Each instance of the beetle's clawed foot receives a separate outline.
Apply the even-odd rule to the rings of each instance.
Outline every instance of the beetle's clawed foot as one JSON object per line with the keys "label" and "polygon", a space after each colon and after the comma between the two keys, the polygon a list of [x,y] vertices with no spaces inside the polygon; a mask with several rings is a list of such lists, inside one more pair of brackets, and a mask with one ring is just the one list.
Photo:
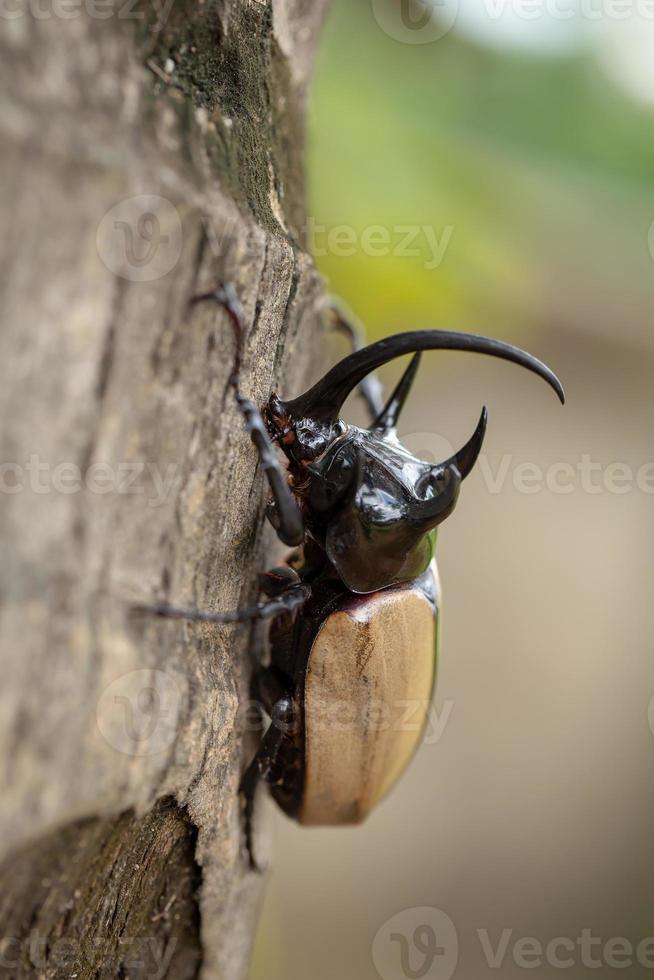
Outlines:
{"label": "beetle's clawed foot", "polygon": [[241,322],[243,318],[243,309],[237,292],[233,284],[229,282],[220,282],[214,289],[204,293],[198,294],[191,298],[190,304],[194,305],[200,302],[208,301],[212,301],[218,304],[237,317]]}
{"label": "beetle's clawed foot", "polygon": [[266,869],[258,861],[255,855],[254,844],[254,804],[257,786],[257,781],[248,779],[248,773],[246,773],[239,789],[240,808],[248,866],[251,871],[258,874],[263,874]]}
{"label": "beetle's clawed foot", "polygon": [[227,312],[231,322],[236,344],[233,367],[229,380],[229,385],[238,393],[238,387],[240,376],[244,321],[244,311],[237,292],[233,284],[229,282],[220,283],[211,291],[194,296],[190,301],[191,306],[207,301],[216,303]]}

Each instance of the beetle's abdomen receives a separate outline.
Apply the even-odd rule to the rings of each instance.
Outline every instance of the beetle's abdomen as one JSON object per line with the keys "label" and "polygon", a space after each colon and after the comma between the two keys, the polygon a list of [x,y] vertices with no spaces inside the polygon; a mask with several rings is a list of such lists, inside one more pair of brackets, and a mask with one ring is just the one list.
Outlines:
{"label": "beetle's abdomen", "polygon": [[311,825],[360,823],[397,780],[421,741],[432,697],[436,656],[436,610],[418,587],[413,585],[346,600],[340,610],[329,615],[314,641],[308,661],[304,697],[305,741],[305,779],[299,822]]}

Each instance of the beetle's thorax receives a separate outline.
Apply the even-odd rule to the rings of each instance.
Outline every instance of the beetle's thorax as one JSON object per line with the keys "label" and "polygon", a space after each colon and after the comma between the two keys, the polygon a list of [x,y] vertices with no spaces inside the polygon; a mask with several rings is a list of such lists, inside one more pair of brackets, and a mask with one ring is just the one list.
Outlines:
{"label": "beetle's thorax", "polygon": [[346,587],[353,592],[366,593],[411,580],[424,572],[433,556],[434,538],[430,531],[453,510],[461,480],[454,466],[439,468],[416,458],[401,445],[393,433],[381,433],[339,423],[327,433],[317,430],[319,436],[332,436],[325,449],[311,460],[304,452],[298,460],[297,449],[304,450],[311,427],[310,420],[304,420],[294,428],[295,442],[287,441],[292,482],[303,507],[308,531],[323,550]]}

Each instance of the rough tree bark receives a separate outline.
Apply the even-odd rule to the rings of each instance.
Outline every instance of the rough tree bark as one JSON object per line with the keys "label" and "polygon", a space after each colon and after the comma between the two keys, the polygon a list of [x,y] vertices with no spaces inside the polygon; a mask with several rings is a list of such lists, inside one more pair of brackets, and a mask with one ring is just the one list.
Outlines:
{"label": "rough tree bark", "polygon": [[226,385],[234,342],[224,313],[208,306],[188,307],[191,296],[225,278],[236,283],[247,318],[243,389],[260,403],[274,386],[289,394],[301,390],[320,342],[316,309],[322,286],[303,247],[304,197],[302,174],[303,108],[313,53],[326,0],[12,0],[4,0],[0,48],[2,173],[0,396],[1,439],[0,702],[1,833],[0,974],[13,977],[241,977],[247,963],[262,880],[245,861],[237,793],[240,771],[252,744],[240,705],[247,701],[253,633],[246,628],[191,625],[130,616],[131,604],[159,599],[221,610],[254,600],[257,568],[276,558],[273,535],[263,529],[263,477]]}

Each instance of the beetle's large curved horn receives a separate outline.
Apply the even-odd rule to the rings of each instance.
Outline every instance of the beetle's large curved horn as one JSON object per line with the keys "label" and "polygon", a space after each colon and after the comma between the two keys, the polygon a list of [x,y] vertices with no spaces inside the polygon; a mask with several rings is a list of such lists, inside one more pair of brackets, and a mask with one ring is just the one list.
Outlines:
{"label": "beetle's large curved horn", "polygon": [[539,375],[554,389],[563,404],[564,392],[559,380],[549,367],[525,351],[500,341],[478,335],[441,330],[421,330],[397,334],[381,340],[351,354],[339,362],[319,381],[305,393],[292,400],[281,403],[281,407],[292,417],[297,419],[311,417],[328,423],[336,419],[345,400],[352,390],[368,374],[394,358],[410,353],[426,350],[450,350],[480,353],[511,361]]}

